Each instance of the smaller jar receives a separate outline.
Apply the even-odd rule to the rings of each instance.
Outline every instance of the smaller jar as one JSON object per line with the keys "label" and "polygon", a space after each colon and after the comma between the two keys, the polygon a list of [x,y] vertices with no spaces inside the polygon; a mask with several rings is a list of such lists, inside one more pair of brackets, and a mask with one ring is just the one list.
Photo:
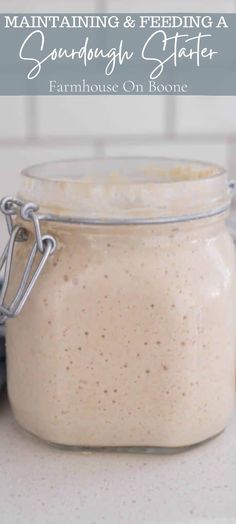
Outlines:
{"label": "smaller jar", "polygon": [[[25,241],[16,243],[10,282],[1,311],[5,317],[20,315],[7,322],[7,360],[9,397],[16,419],[23,428],[49,442],[60,445],[93,447],[148,446],[178,447],[192,445],[216,435],[226,427],[232,415],[234,403],[236,329],[236,290],[234,246],[226,226],[231,194],[226,173],[213,165],[161,159],[103,159],[62,162],[33,167],[23,172],[18,200],[2,207],[11,230],[11,217],[15,212],[14,224],[19,224],[17,233],[14,226],[10,237]],[[30,275],[35,271],[35,276],[30,284]]]}

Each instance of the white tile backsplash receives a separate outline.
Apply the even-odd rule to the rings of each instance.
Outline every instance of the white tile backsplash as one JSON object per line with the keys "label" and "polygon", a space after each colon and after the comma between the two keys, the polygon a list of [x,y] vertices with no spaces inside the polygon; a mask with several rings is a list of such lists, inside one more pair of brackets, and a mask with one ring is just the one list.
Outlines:
{"label": "white tile backsplash", "polygon": [[0,138],[7,139],[11,137],[21,138],[25,136],[26,130],[25,97],[13,97],[7,96],[5,97],[0,97]]}
{"label": "white tile backsplash", "polygon": [[38,0],[37,2],[33,2],[30,0],[0,0],[0,13],[35,13],[39,14],[45,12],[51,13],[62,12],[90,12],[96,10],[97,7],[96,0]]}
{"label": "white tile backsplash", "polygon": [[39,131],[41,135],[57,135],[55,136],[68,135],[105,136],[117,135],[162,133],[164,126],[164,105],[162,97],[148,96],[75,96],[69,97],[66,96],[62,97],[40,97],[38,101],[39,105]]}
{"label": "white tile backsplash", "polygon": [[122,143],[115,145],[110,145],[105,148],[105,154],[108,156],[145,156],[156,157],[177,158],[179,159],[184,158],[220,164],[224,167],[228,168],[228,149],[226,144],[214,143],[209,143],[201,141],[198,142],[182,141],[175,140],[177,141],[162,141],[143,144],[127,143]]}
{"label": "white tile backsplash", "polygon": [[107,5],[110,12],[151,12],[155,13],[162,12],[171,12],[175,13],[184,12],[198,12],[196,13],[205,12],[211,13],[216,12],[234,12],[235,6],[234,0],[169,0],[146,0],[144,3],[143,0],[108,0]]}
{"label": "white tile backsplash", "polygon": [[37,2],[32,2],[29,0],[1,0],[0,5],[0,12],[5,13],[36,12],[34,13],[47,12],[75,12],[75,13],[96,11],[97,12],[105,11],[116,12],[179,12],[220,12],[225,13],[235,11],[235,0],[202,0],[146,0],[144,3],[143,0],[40,0]]}
{"label": "white tile backsplash", "polygon": [[176,109],[177,129],[178,133],[224,134],[236,133],[236,97],[213,97],[199,96],[187,97],[178,97]]}

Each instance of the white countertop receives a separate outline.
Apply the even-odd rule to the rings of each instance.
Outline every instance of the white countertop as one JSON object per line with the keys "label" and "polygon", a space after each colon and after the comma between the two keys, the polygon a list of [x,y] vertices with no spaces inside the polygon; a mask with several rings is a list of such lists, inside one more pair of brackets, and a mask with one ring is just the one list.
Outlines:
{"label": "white countertop", "polygon": [[111,453],[84,453],[72,451],[64,451],[49,447],[21,431],[14,421],[8,404],[1,393],[0,407],[0,524],[154,524],[159,523],[187,524],[236,524],[236,416],[227,430],[215,439],[187,451],[172,455]]}

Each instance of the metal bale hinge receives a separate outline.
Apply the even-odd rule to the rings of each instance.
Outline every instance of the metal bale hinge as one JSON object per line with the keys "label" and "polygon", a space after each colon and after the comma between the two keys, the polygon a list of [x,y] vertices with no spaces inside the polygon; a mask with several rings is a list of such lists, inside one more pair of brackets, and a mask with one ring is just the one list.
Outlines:
{"label": "metal bale hinge", "polygon": [[[5,217],[10,237],[0,259],[0,271],[3,270],[3,282],[0,297],[0,324],[3,324],[7,319],[16,317],[21,311],[34,286],[38,279],[50,255],[53,254],[56,248],[56,241],[54,237],[50,235],[41,235],[40,218],[37,214],[38,206],[31,202],[25,203],[17,199],[6,197],[0,201],[0,211]],[[19,224],[16,224],[13,218],[19,216],[24,222],[32,222],[34,227],[35,241],[31,250],[15,296],[9,305],[5,305],[5,300],[9,287],[15,243],[27,241],[29,234],[26,228]],[[33,270],[36,257],[39,253],[41,257],[35,269]]]}

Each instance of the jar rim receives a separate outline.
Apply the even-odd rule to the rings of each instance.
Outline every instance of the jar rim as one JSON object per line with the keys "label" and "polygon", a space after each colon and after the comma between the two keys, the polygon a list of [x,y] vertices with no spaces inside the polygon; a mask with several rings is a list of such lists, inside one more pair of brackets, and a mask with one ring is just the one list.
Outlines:
{"label": "jar rim", "polygon": [[40,208],[43,216],[56,221],[65,221],[73,223],[111,223],[161,223],[202,218],[225,212],[230,204],[231,197],[226,170],[215,164],[201,161],[160,157],[143,157],[117,157],[91,158],[62,160],[40,164],[24,169],[22,173],[22,185],[18,194],[19,198],[24,201],[35,202]]}
{"label": "jar rim", "polygon": [[[54,176],[47,176],[46,172],[48,168],[57,168],[63,165],[71,167],[72,163],[82,167],[82,163],[87,169],[93,165],[95,166],[116,163],[118,168],[121,163],[136,165],[141,162],[149,162],[153,164],[156,163],[166,169],[177,166],[178,165],[180,169],[191,167],[201,170],[212,170],[212,175],[204,177],[188,178],[175,177],[171,180],[164,177],[157,180],[150,180],[147,176],[145,182],[151,182],[157,184],[162,184],[184,182],[196,182],[200,180],[219,177],[227,174],[226,169],[215,163],[204,161],[191,159],[159,156],[112,156],[108,157],[89,157],[67,158],[59,160],[54,160],[30,165],[21,171],[21,175],[25,177],[43,182],[60,183],[65,182],[76,184],[86,181],[86,177],[77,176],[77,177],[64,176],[60,177],[58,175]],[[100,180],[96,176],[96,184],[100,184],[104,183],[104,180]],[[121,182],[125,182],[123,178]]]}

